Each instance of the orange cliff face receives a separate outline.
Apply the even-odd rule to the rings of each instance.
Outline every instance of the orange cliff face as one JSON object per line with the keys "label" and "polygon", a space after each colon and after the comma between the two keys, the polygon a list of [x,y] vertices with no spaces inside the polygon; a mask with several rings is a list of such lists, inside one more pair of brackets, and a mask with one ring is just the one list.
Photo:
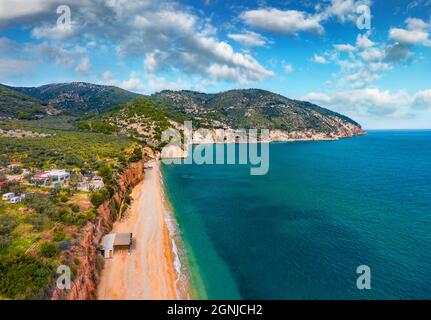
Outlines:
{"label": "orange cliff face", "polygon": [[121,203],[134,187],[140,183],[144,178],[144,168],[145,160],[135,163],[131,163],[119,178],[118,184],[119,188],[112,198],[101,205],[98,209],[98,216],[96,222],[87,224],[81,231],[81,236],[78,243],[65,253],[66,261],[74,261],[78,260],[78,268],[73,273],[71,286],[71,290],[60,290],[56,286],[55,280],[51,286],[51,292],[50,296],[52,300],[90,300],[96,298],[96,289],[99,277],[99,274],[103,267],[104,261],[101,255],[98,254],[97,247],[102,237],[111,230],[115,218],[111,213],[117,205]]}

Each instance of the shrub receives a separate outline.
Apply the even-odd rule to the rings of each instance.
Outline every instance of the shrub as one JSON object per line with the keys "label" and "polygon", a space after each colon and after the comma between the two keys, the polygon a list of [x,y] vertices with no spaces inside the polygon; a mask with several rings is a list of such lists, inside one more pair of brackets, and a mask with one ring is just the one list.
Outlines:
{"label": "shrub", "polygon": [[137,148],[134,148],[133,152],[130,158],[129,157],[129,162],[134,163],[142,160],[142,149],[139,147],[135,147]]}
{"label": "shrub", "polygon": [[0,250],[8,247],[11,241],[11,234],[12,230],[16,227],[17,223],[15,218],[14,217],[5,215],[5,216],[1,215],[0,218]]}
{"label": "shrub", "polygon": [[49,282],[51,270],[36,259],[36,258],[22,254],[13,254],[15,255],[2,256],[0,260],[0,295],[13,299],[18,298],[28,299],[33,298],[40,292],[41,288],[45,287]]}
{"label": "shrub", "polygon": [[113,173],[111,168],[109,165],[103,164],[99,167],[98,171],[98,175],[103,178],[103,180],[105,184],[109,184],[111,181],[113,177]]}
{"label": "shrub", "polygon": [[106,200],[106,196],[104,192],[102,191],[96,191],[90,195],[90,200],[94,207],[96,208],[100,207],[101,204]]}
{"label": "shrub", "polygon": [[41,215],[45,215],[54,220],[58,219],[59,214],[53,203],[50,200],[48,196],[43,195],[35,193],[34,194],[30,194],[26,197],[26,201],[27,205]]}
{"label": "shrub", "polygon": [[20,112],[18,115],[18,119],[23,120],[30,120],[32,119],[32,115],[30,113],[26,112]]}
{"label": "shrub", "polygon": [[72,212],[77,213],[81,210],[80,209],[78,205],[74,204],[70,204],[69,207],[71,208]]}
{"label": "shrub", "polygon": [[64,233],[65,232],[59,231],[55,231],[53,238],[54,241],[59,242],[63,240],[65,240],[66,236]]}
{"label": "shrub", "polygon": [[57,257],[59,253],[59,249],[57,245],[55,243],[45,242],[41,245],[40,249],[40,253],[43,257],[48,258],[52,258]]}
{"label": "shrub", "polygon": [[59,213],[59,220],[62,222],[67,225],[71,225],[75,222],[75,218],[74,215],[67,210],[65,209],[61,209]]}

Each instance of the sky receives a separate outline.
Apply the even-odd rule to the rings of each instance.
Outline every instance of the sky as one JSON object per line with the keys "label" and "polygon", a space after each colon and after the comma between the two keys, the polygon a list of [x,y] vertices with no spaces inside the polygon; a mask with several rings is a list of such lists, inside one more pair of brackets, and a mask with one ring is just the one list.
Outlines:
{"label": "sky", "polygon": [[179,90],[185,89],[211,93],[243,88],[258,88],[268,90],[291,98],[309,101],[351,117],[368,129],[431,128],[431,0],[299,0],[264,1],[180,0],[0,0],[0,83],[17,86],[37,86],[50,83],[80,81],[117,86],[138,93],[149,94],[166,89]]}

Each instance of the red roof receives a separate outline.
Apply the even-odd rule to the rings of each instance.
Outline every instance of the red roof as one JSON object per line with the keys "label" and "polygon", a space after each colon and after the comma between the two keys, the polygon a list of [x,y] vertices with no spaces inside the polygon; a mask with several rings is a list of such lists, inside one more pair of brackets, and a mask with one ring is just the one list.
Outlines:
{"label": "red roof", "polygon": [[35,173],[34,178],[40,179],[41,178],[48,178],[45,176],[49,173],[47,172],[42,172],[40,173],[36,174]]}

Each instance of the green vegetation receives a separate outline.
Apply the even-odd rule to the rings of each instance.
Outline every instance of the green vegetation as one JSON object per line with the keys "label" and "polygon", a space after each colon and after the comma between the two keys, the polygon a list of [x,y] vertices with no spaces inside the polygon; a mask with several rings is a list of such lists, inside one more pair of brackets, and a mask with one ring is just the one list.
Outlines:
{"label": "green vegetation", "polygon": [[[22,174],[23,168],[30,169],[38,168],[43,170],[55,167],[70,170],[72,174],[69,187],[53,189],[32,187],[22,182],[29,181],[31,174],[20,182],[10,182],[2,186],[2,192],[26,193],[26,200],[15,205],[0,200],[0,297],[8,299],[30,299],[44,296],[44,288],[52,281],[53,270],[67,258],[62,252],[68,249],[79,236],[81,228],[90,221],[95,222],[98,206],[110,198],[117,187],[116,176],[130,162],[139,161],[138,157],[141,147],[128,137],[81,131],[75,127],[76,122],[72,117],[61,116],[56,121],[49,117],[36,121],[0,121],[0,128],[4,130],[22,130],[50,134],[49,137],[6,138],[0,136],[0,168],[9,174]],[[77,193],[75,178],[77,173],[91,175],[95,170],[102,177],[106,187],[93,194]],[[83,211],[77,203],[85,201],[90,209]],[[19,163],[21,166],[11,169],[4,168],[11,163]],[[3,172],[0,176],[1,181],[6,180]]]}
{"label": "green vegetation", "polygon": [[[81,130],[102,133],[106,135],[128,136],[132,138],[152,147],[157,150],[161,149],[161,140],[163,131],[171,127],[170,120],[179,121],[187,120],[181,113],[175,110],[170,110],[167,113],[168,107],[165,108],[160,106],[152,100],[146,97],[139,97],[99,115],[82,116],[76,126]],[[141,156],[137,150],[131,162],[135,162],[141,159]]]}
{"label": "green vegetation", "polygon": [[207,94],[190,91],[165,91],[152,95],[151,99],[163,107],[171,118],[175,112],[180,114],[185,118],[193,119],[193,124],[199,127],[213,127],[227,126],[231,128],[243,129],[279,129],[291,132],[296,131],[313,130],[324,133],[335,133],[340,126],[333,118],[338,118],[354,125],[359,126],[356,122],[349,118],[337,113],[306,102],[294,100],[267,91],[255,89],[247,90],[233,90],[217,94]]}
{"label": "green vegetation", "polygon": [[12,216],[4,215],[0,215],[0,251],[7,248],[10,244],[12,240],[11,232],[14,230],[17,224],[16,218]]}
{"label": "green vegetation", "polygon": [[[18,138],[12,139],[4,137],[0,137],[0,148],[2,151],[1,158],[11,161],[19,162],[28,167],[34,166],[40,168],[60,167],[68,169],[72,169],[76,167],[80,167],[86,170],[90,170],[96,166],[98,161],[102,159],[113,159],[117,158],[133,143],[129,138],[125,137],[108,136],[101,134],[82,132],[51,130],[44,130],[54,135],[46,138]],[[0,127],[2,126],[2,122],[0,122]]]}
{"label": "green vegetation", "polygon": [[[43,297],[45,288],[52,282],[55,268],[66,261],[71,267],[73,273],[78,269],[80,261],[66,250],[78,244],[83,226],[96,221],[98,208],[103,204],[107,205],[113,221],[124,214],[132,201],[130,195],[120,202],[114,195],[119,189],[118,177],[129,164],[142,160],[142,146],[148,146],[159,152],[163,146],[161,139],[163,131],[172,127],[171,121],[179,123],[192,119],[194,127],[223,128],[261,128],[297,131],[312,129],[321,132],[331,133],[339,130],[341,120],[357,125],[353,120],[333,112],[308,103],[289,99],[263,90],[234,90],[218,94],[206,94],[189,91],[174,92],[167,90],[147,98],[118,88],[81,83],[49,85],[37,88],[11,88],[0,85],[0,120],[0,129],[11,131],[21,130],[49,135],[45,137],[33,134],[33,137],[15,138],[0,136],[0,181],[6,181],[5,173],[14,175],[19,181],[2,185],[2,192],[12,192],[26,195],[25,201],[15,205],[0,200],[0,299],[27,299]],[[72,173],[68,186],[36,187],[29,184],[34,173],[53,168],[65,169]],[[104,187],[94,192],[78,192],[79,184],[92,178],[96,172],[103,179]],[[96,265],[98,271],[103,265],[103,260],[98,259]],[[6,168],[10,164],[20,164],[15,168]],[[47,116],[51,114],[61,111],[59,116]],[[22,175],[24,169],[29,170],[27,175]]]}
{"label": "green vegetation", "polygon": [[42,107],[42,103],[38,100],[24,94],[15,91],[0,85],[0,116],[7,117],[17,118],[23,120],[29,120],[37,118],[46,114]]}
{"label": "green vegetation", "polygon": [[59,252],[59,247],[55,243],[47,242],[43,242],[40,248],[40,253],[43,257],[48,258],[53,258],[58,256]]}
{"label": "green vegetation", "polygon": [[82,123],[78,125],[78,128],[85,130],[89,130],[97,133],[101,133],[106,135],[110,135],[114,133],[116,131],[116,127],[108,123],[101,121],[90,121],[92,122]]}
{"label": "green vegetation", "polygon": [[53,270],[53,269],[32,256],[23,254],[11,255],[2,256],[0,260],[0,295],[10,298],[25,299],[34,298],[40,296],[42,288],[43,288],[49,283]]}
{"label": "green vegetation", "polygon": [[86,83],[65,83],[61,84],[53,84],[35,88],[10,88],[19,94],[31,97],[47,104],[53,105],[72,114],[83,114],[89,112],[102,112],[110,109],[115,106],[122,104],[138,96],[137,94],[115,87],[98,85]]}
{"label": "green vegetation", "polygon": [[129,159],[129,162],[132,163],[137,162],[142,160],[142,149],[139,147],[135,147],[133,150],[133,152]]}

